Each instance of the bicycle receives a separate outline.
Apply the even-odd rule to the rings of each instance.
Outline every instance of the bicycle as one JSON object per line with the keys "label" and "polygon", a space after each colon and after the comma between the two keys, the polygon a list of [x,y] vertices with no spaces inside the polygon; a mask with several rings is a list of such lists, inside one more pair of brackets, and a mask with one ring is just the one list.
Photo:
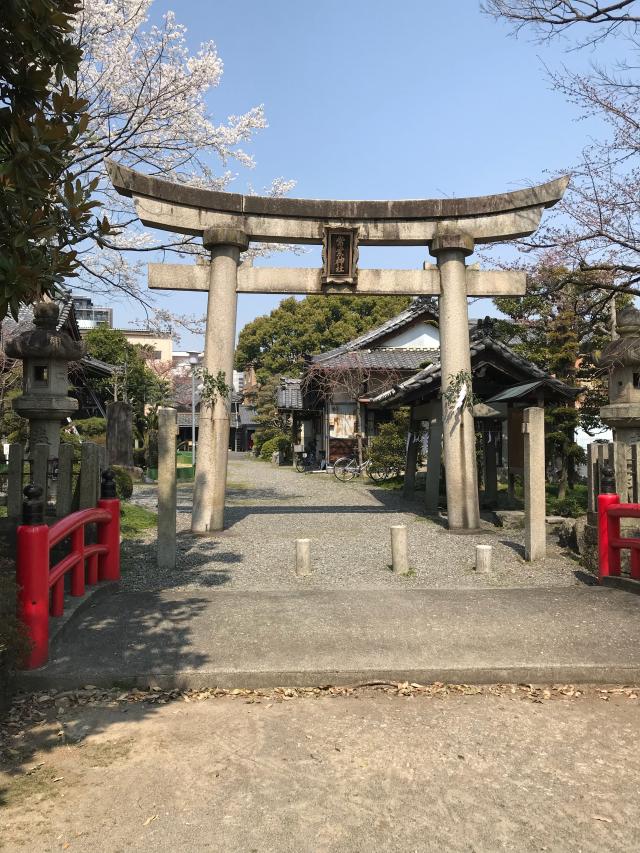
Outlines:
{"label": "bicycle", "polygon": [[334,476],[342,482],[347,482],[365,473],[369,478],[375,482],[381,482],[387,479],[389,475],[386,469],[371,462],[371,460],[366,460],[360,465],[355,456],[339,458],[334,464],[333,469]]}
{"label": "bicycle", "polygon": [[298,453],[296,457],[296,464],[295,462],[296,471],[300,473],[310,473],[317,470],[318,461],[314,452],[308,452]]}

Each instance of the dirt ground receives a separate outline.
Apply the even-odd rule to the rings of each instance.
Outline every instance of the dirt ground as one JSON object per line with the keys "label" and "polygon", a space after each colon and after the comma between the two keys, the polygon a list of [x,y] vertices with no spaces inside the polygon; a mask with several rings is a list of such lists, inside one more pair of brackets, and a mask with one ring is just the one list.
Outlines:
{"label": "dirt ground", "polygon": [[531,690],[526,688],[436,688],[403,688],[297,694],[293,691],[215,696],[111,694],[38,697],[25,703],[29,724],[18,709],[0,744],[4,758],[0,774],[0,847],[4,851],[254,851],[632,851],[640,850],[640,719],[638,691]]}

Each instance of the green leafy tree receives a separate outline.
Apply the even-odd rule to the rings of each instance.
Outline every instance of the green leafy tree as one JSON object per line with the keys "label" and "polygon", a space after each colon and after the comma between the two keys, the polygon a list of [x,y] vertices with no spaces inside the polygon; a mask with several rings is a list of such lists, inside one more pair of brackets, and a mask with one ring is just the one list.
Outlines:
{"label": "green leafy tree", "polygon": [[[599,410],[607,401],[607,374],[597,366],[598,354],[611,336],[611,292],[599,300],[593,299],[599,273],[583,271],[573,284],[566,284],[566,268],[540,265],[529,279],[526,296],[522,298],[496,298],[495,305],[510,319],[497,321],[497,333],[516,351],[568,385],[585,389],[577,404],[565,403],[548,407],[546,413],[546,435],[549,457],[559,462],[558,480],[559,498],[563,499],[568,485],[572,483],[575,464],[584,454],[574,440],[575,428],[580,427],[589,432],[600,427]],[[622,294],[615,297],[617,306],[621,307],[631,298]]]}
{"label": "green leafy tree", "polygon": [[259,317],[244,327],[239,337],[235,360],[239,370],[253,363],[259,382],[276,375],[297,375],[303,366],[305,355],[316,354],[340,345],[383,323],[407,307],[410,301],[409,297],[322,296],[311,295],[299,301],[292,297],[282,301],[278,307],[268,315]]}
{"label": "green leafy tree", "polygon": [[132,405],[136,430],[141,438],[153,423],[156,408],[168,399],[170,391],[169,383],[148,367],[144,358],[145,351],[143,347],[129,343],[123,332],[114,329],[99,327],[88,332],[86,337],[87,351],[89,355],[113,365],[120,365],[121,373],[113,379],[101,379],[87,378],[87,380],[103,398],[120,399]]}
{"label": "green leafy tree", "polygon": [[274,450],[291,450],[292,443],[291,425],[286,416],[279,412],[276,406],[276,399],[280,376],[271,376],[260,386],[256,398],[256,420],[257,426],[254,436],[254,451],[261,455],[264,445],[273,443],[273,449],[268,452],[269,457]]}
{"label": "green leafy tree", "polygon": [[[74,16],[83,5],[77,0],[4,0],[0,17],[0,319],[10,311],[16,318],[20,304],[36,301],[45,293],[53,293],[66,277],[74,275],[79,265],[76,247],[96,225],[92,210],[100,203],[90,198],[98,182],[73,180],[69,169],[88,124],[87,100],[76,96],[73,88],[83,53],[70,37],[74,24]],[[106,232],[109,226],[104,220],[97,228]]]}

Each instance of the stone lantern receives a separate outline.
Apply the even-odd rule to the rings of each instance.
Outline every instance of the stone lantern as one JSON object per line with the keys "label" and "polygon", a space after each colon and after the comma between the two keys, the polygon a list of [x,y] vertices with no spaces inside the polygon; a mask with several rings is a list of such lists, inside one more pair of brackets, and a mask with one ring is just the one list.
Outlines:
{"label": "stone lantern", "polygon": [[73,340],[67,333],[57,329],[59,310],[55,302],[39,302],[34,307],[34,328],[25,331],[11,339],[5,347],[7,356],[23,360],[23,395],[13,401],[13,408],[15,412],[29,421],[29,453],[32,457],[36,444],[45,443],[49,445],[49,458],[57,458],[59,449],[61,422],[78,409],[78,402],[69,396],[68,362],[79,360],[84,354],[84,343]]}
{"label": "stone lantern", "polygon": [[629,306],[618,314],[618,329],[619,337],[607,344],[603,350],[598,364],[609,369],[609,404],[600,409],[601,420],[615,431],[615,440],[627,446],[640,440],[640,310]]}

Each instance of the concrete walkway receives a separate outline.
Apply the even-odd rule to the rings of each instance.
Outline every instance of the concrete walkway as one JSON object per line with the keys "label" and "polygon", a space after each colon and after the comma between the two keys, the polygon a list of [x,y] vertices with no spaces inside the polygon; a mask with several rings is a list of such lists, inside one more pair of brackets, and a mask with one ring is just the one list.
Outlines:
{"label": "concrete walkway", "polygon": [[22,676],[22,685],[35,688],[71,688],[88,684],[174,687],[258,687],[357,683],[380,679],[422,682],[481,683],[485,682],[640,684],[640,596],[614,589],[582,587],[578,588],[491,590],[329,590],[236,592],[216,590],[174,590],[106,596],[84,611],[47,666]]}
{"label": "concrete walkway", "polygon": [[[454,536],[420,515],[421,508],[395,494],[357,484],[341,484],[328,475],[304,476],[245,458],[232,459],[228,529],[220,536],[209,539],[181,533],[178,565],[166,573],[158,572],[155,540],[125,542],[122,585],[118,595],[101,595],[77,612],[53,646],[49,666],[21,677],[25,686],[52,688],[121,684],[142,686],[227,687],[315,686],[384,680],[425,682],[640,683],[640,597],[624,591],[588,586],[595,580],[557,548],[548,560],[526,565],[514,549],[518,542],[490,526],[477,537]],[[413,575],[403,578],[389,571],[389,523],[408,524]],[[312,533],[315,572],[309,577],[296,577],[292,564],[294,538]],[[476,573],[471,567],[476,540],[494,544],[494,566],[490,575]],[[187,524],[191,494],[182,495],[179,522]],[[156,493],[143,490],[137,498],[153,508]]]}

